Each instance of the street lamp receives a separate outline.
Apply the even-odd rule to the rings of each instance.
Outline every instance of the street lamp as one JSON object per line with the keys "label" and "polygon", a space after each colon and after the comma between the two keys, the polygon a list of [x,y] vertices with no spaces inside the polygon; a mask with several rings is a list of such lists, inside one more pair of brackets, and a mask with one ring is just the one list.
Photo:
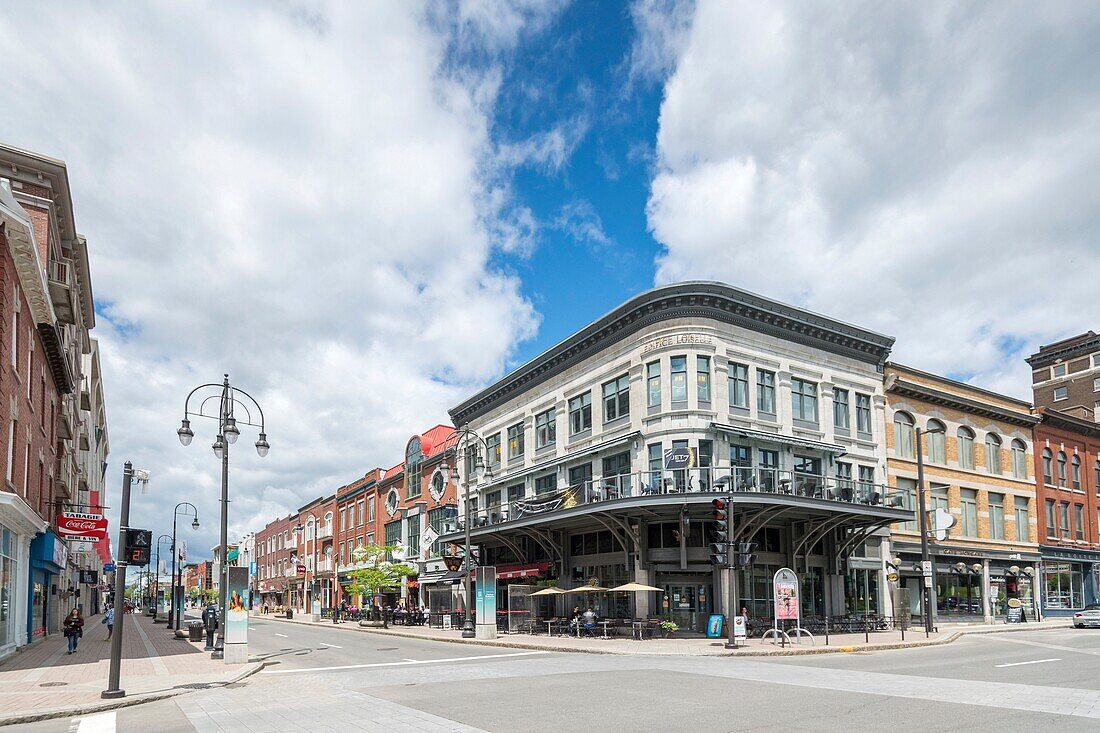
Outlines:
{"label": "street lamp", "polygon": [[183,507],[185,515],[188,507],[194,512],[194,518],[191,524],[193,531],[200,527],[197,515],[197,508],[189,502],[180,502],[175,507],[173,515],[172,546],[172,577],[171,602],[168,621],[169,627],[176,631],[180,630],[180,624],[183,613],[182,598],[177,609],[176,590],[182,583],[182,578],[177,579],[177,560],[179,564],[179,573],[182,574],[182,560],[179,556],[179,549],[176,543],[177,527],[177,519]]}
{"label": "street lamp", "polygon": [[[312,616],[312,601],[317,598],[317,552],[319,521],[314,513],[311,511],[307,513],[309,520],[306,525],[312,524],[314,529],[312,541],[313,545],[312,550],[313,569],[311,582],[308,577],[303,578],[303,596],[306,587],[310,587],[310,606],[309,611]],[[299,523],[292,529],[300,536],[303,546],[305,541],[304,528],[299,517]],[[319,618],[315,618],[314,621],[319,621]]]}
{"label": "street lamp", "polygon": [[[189,445],[194,435],[190,427],[189,417],[195,416],[216,420],[218,424],[217,436],[213,448],[222,465],[220,535],[220,552],[221,572],[219,599],[220,624],[215,650],[211,656],[215,659],[224,659],[224,641],[227,603],[228,575],[227,547],[228,543],[228,467],[229,445],[235,442],[239,432],[237,425],[241,423],[259,428],[259,438],[255,445],[258,454],[262,457],[266,455],[270,447],[267,443],[262,409],[258,403],[248,392],[230,385],[228,374],[225,373],[222,384],[210,383],[201,385],[193,389],[186,398],[183,419],[177,433],[183,446]],[[202,389],[209,393],[200,401],[196,410],[191,410],[191,398]],[[219,400],[217,414],[212,414],[205,411],[207,404],[215,399]],[[246,419],[242,421],[236,418],[235,411],[238,407],[245,412]],[[254,423],[249,404],[258,412],[259,424]],[[239,396],[247,398],[247,402],[240,400]]]}
{"label": "street lamp", "polygon": [[466,610],[462,633],[462,638],[472,638],[476,636],[472,613],[473,601],[471,579],[473,564],[471,540],[471,523],[470,486],[471,474],[479,475],[485,468],[481,447],[484,442],[466,423],[462,428],[456,428],[450,437],[455,439],[455,467],[448,469],[448,477],[457,479],[459,455],[466,459],[468,470],[463,471],[464,497],[465,561],[466,566],[465,585],[465,606]]}
{"label": "street lamp", "polygon": [[923,587],[922,600],[926,638],[933,630],[933,607],[931,603],[932,591],[935,581],[935,574],[934,565],[930,559],[928,518],[926,508],[923,462],[923,435],[937,434],[946,432],[942,426],[923,431],[919,426],[915,428],[917,468],[917,489],[919,500]]}

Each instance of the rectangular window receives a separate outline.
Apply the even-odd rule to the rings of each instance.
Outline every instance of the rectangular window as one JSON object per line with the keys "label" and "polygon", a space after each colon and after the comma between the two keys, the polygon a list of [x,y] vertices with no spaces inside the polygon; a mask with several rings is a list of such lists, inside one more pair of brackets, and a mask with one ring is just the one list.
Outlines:
{"label": "rectangular window", "polygon": [[1046,536],[1052,539],[1056,537],[1055,512],[1055,502],[1052,500],[1046,500],[1045,505]]}
{"label": "rectangular window", "polygon": [[509,428],[507,432],[508,440],[508,453],[509,459],[514,459],[523,456],[524,452],[524,426],[522,422]]}
{"label": "rectangular window", "polygon": [[834,389],[833,405],[834,427],[847,432],[850,428],[849,395],[847,390],[841,389]]}
{"label": "rectangular window", "polygon": [[603,419],[605,423],[629,416],[629,376],[624,374],[618,378],[602,385],[604,415]]}
{"label": "rectangular window", "polygon": [[[375,507],[376,495],[372,495],[367,502],[367,521],[373,524],[375,520]],[[362,516],[362,505],[360,508],[360,516]]]}
{"label": "rectangular window", "polygon": [[776,415],[775,386],[775,372],[758,369],[756,371],[757,397],[757,406],[758,412],[772,415]]}
{"label": "rectangular window", "polygon": [[1069,502],[1060,502],[1059,509],[1059,534],[1062,540],[1070,540],[1069,507]]}
{"label": "rectangular window", "polygon": [[794,420],[813,423],[818,423],[817,400],[817,384],[797,378],[792,378],[791,382],[792,398],[792,411]]}
{"label": "rectangular window", "polygon": [[540,413],[535,416],[536,439],[536,449],[539,449],[556,444],[556,426],[555,411],[552,407],[550,410]]}
{"label": "rectangular window", "polygon": [[17,424],[15,420],[11,420],[10,424],[7,457],[7,466],[6,475],[8,483],[13,483],[14,459],[14,453],[15,439]]}
{"label": "rectangular window", "polygon": [[856,406],[857,432],[868,435],[872,434],[871,407],[871,399],[870,395],[856,393]]}
{"label": "rectangular window", "polygon": [[916,517],[919,510],[916,492],[916,480],[905,478],[897,478],[897,485],[898,491],[902,498],[903,508],[913,513],[914,519],[908,520],[901,523],[903,529],[911,532],[918,531],[918,523]]}
{"label": "rectangular window", "polygon": [[859,489],[861,496],[870,498],[874,496],[875,470],[873,466],[858,466]]}
{"label": "rectangular window", "polygon": [[629,474],[631,470],[630,452],[624,452],[607,457],[602,460],[602,476],[607,477]]}
{"label": "rectangular window", "polygon": [[731,467],[751,467],[751,448],[742,445],[730,444],[729,448],[730,460]]}
{"label": "rectangular window", "polygon": [[948,511],[948,486],[933,484],[929,486],[929,502],[928,511],[933,513],[938,510]]}
{"label": "rectangular window", "polygon": [[989,503],[989,516],[990,538],[1000,540],[1005,539],[1004,518],[1004,495],[991,493],[988,495]]}
{"label": "rectangular window", "polygon": [[591,481],[593,474],[591,463],[587,463],[572,467],[568,470],[569,481],[569,486],[572,487],[582,486]]}
{"label": "rectangular window", "polygon": [[661,403],[661,387],[660,362],[651,362],[646,366],[647,374],[647,403],[649,407],[659,407]]}
{"label": "rectangular window", "polygon": [[508,502],[510,503],[524,499],[525,493],[525,485],[521,483],[508,487],[507,492]]}
{"label": "rectangular window", "polygon": [[1093,383],[1093,390],[1096,391],[1100,391],[1100,377],[1095,377]]}
{"label": "rectangular window", "polygon": [[1016,528],[1016,541],[1021,542],[1029,542],[1029,500],[1025,497],[1015,497],[1014,501]]}
{"label": "rectangular window", "polygon": [[501,461],[501,434],[499,432],[485,438],[487,457],[487,464],[488,468],[499,468]]}
{"label": "rectangular window", "polygon": [[589,391],[570,399],[568,404],[570,431],[570,435],[575,435],[590,430],[592,424],[591,407],[591,392]]}
{"label": "rectangular window", "polygon": [[535,491],[537,495],[553,492],[556,488],[556,478],[555,474],[550,474],[548,475],[539,477],[535,479]]}
{"label": "rectangular window", "polygon": [[696,356],[697,374],[697,398],[700,403],[710,403],[710,373],[711,361],[709,356],[704,356],[700,355]]}
{"label": "rectangular window", "polygon": [[340,516],[339,525],[340,531],[344,531],[346,528],[346,507],[342,507],[340,510]]}
{"label": "rectangular window", "polygon": [[1054,401],[1062,401],[1068,399],[1068,387],[1063,386],[1061,387],[1055,387],[1053,397]]}
{"label": "rectangular window", "polygon": [[1075,539],[1083,541],[1085,538],[1083,512],[1083,505],[1079,504],[1074,504],[1075,520]]}
{"label": "rectangular window", "polygon": [[748,409],[749,404],[748,383],[748,366],[730,361],[728,375],[729,401],[729,407]]}
{"label": "rectangular window", "polygon": [[660,480],[661,472],[663,468],[663,449],[661,443],[647,445],[648,455],[648,465],[649,469],[652,473],[651,480],[654,484]]}
{"label": "rectangular window", "polygon": [[1052,367],[1052,378],[1058,378],[1066,376],[1066,364],[1059,364]]}
{"label": "rectangular window", "polygon": [[[364,513],[365,503],[362,499],[358,503],[358,525],[362,526],[364,523]],[[370,521],[373,521],[374,518],[373,513],[373,500],[370,506]]]}
{"label": "rectangular window", "polygon": [[687,360],[686,356],[675,356],[670,358],[671,399],[673,403],[682,402],[687,402]]}

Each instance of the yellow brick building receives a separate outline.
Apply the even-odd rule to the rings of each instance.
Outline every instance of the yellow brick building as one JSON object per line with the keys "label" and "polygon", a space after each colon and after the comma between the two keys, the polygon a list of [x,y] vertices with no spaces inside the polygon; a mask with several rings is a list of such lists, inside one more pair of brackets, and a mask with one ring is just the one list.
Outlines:
{"label": "yellow brick building", "polygon": [[[931,539],[937,619],[944,621],[990,622],[1004,614],[1007,599],[1017,597],[1023,602],[1027,618],[1033,618],[1036,600],[1033,585],[1039,561],[1032,428],[1037,421],[1029,403],[890,362],[885,369],[887,468],[890,483],[906,496],[907,506],[917,510],[917,459],[916,428],[930,432],[922,436],[926,509],[931,516],[939,508],[947,511],[957,520],[944,540]],[[892,526],[889,555],[897,566],[898,580],[890,585],[892,590],[908,590],[910,609],[919,615],[922,583],[919,524],[915,521]]]}

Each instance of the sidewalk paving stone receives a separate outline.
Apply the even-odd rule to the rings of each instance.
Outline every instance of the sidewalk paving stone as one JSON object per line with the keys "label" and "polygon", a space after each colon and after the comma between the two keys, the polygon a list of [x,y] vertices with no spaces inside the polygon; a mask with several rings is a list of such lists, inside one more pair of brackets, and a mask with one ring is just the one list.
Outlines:
{"label": "sidewalk paving stone", "polygon": [[202,651],[202,642],[194,643],[174,637],[163,623],[155,625],[149,617],[130,614],[125,618],[122,651],[121,686],[127,697],[115,700],[103,700],[100,694],[108,685],[111,646],[101,615],[87,619],[77,653],[67,654],[66,638],[61,634],[55,634],[33,644],[0,665],[0,725],[63,716],[75,715],[144,702],[211,686],[227,684],[257,671],[264,666],[259,662],[234,665],[210,658],[210,653]]}

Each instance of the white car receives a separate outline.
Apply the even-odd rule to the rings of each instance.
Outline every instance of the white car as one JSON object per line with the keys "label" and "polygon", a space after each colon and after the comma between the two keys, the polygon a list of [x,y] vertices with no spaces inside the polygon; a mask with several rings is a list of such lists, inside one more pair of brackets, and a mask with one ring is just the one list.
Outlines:
{"label": "white car", "polygon": [[1100,628],[1100,604],[1090,604],[1085,606],[1082,610],[1074,613],[1073,620],[1073,624],[1075,628],[1095,627]]}

